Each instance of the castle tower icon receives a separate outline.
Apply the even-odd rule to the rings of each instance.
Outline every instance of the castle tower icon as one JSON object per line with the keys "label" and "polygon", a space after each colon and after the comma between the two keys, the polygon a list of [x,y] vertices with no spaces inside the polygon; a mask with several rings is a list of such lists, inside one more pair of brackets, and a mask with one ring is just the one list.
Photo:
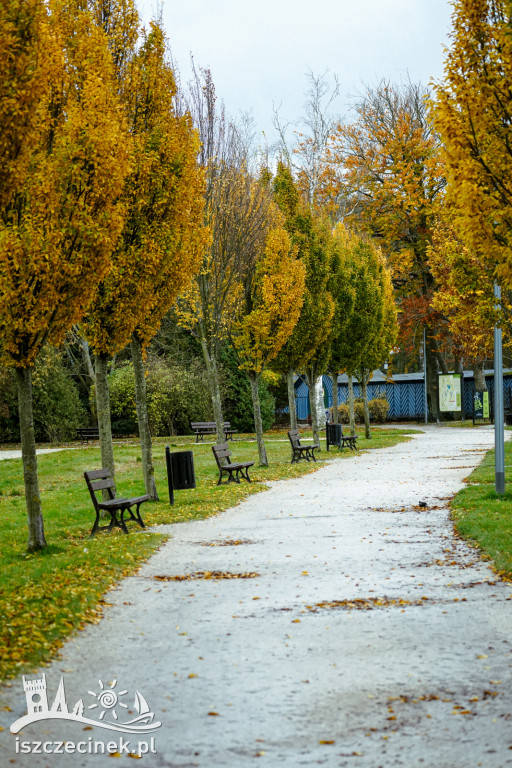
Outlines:
{"label": "castle tower icon", "polygon": [[41,679],[30,680],[26,680],[23,675],[23,685],[26,696],[27,708],[28,715],[46,712],[48,712],[47,689],[45,673]]}

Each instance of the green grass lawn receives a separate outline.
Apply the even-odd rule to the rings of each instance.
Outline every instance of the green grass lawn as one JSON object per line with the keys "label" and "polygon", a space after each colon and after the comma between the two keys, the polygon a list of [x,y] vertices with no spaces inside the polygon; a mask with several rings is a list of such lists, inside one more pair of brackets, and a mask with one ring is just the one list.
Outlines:
{"label": "green grass lawn", "polygon": [[[467,479],[467,486],[456,495],[451,503],[452,513],[457,533],[479,548],[484,556],[491,559],[497,571],[505,578],[512,579],[512,487],[508,484],[504,495],[495,494],[495,453],[492,449],[485,456],[482,462]],[[512,442],[505,442],[505,474],[509,479],[512,467]]]}
{"label": "green grass lawn", "polygon": [[[134,572],[166,538],[129,523],[129,537],[119,531],[98,534],[93,540],[87,539],[95,516],[83,476],[84,471],[101,467],[99,445],[38,456],[39,478],[46,536],[49,546],[44,552],[26,555],[27,525],[21,460],[0,460],[0,648],[0,680],[27,672],[48,661],[73,630],[100,619],[104,592],[124,576]],[[213,515],[234,505],[248,495],[263,490],[265,481],[296,477],[320,468],[323,461],[290,465],[290,448],[285,432],[272,431],[265,436],[270,467],[266,468],[255,466],[249,471],[254,482],[217,486],[218,473],[209,443],[195,445],[193,437],[157,439],[154,446],[155,473],[161,501],[142,505],[141,512],[146,525],[180,523]],[[144,492],[139,447],[134,439],[114,445],[118,494],[136,496]],[[165,444],[173,450],[193,450],[197,489],[175,492],[175,505],[171,507],[168,499],[165,466]],[[412,430],[390,430],[375,428],[369,442],[361,435],[359,441],[361,450],[388,447],[404,440]],[[249,436],[240,436],[231,446],[235,461],[257,460],[257,445]],[[338,457],[349,461],[355,454],[349,450],[320,453],[321,459]]]}

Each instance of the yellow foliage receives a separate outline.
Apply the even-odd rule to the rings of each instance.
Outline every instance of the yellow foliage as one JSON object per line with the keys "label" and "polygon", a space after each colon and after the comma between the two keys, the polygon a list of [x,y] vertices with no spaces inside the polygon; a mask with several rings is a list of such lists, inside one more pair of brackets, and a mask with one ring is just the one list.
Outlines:
{"label": "yellow foliage", "polygon": [[34,134],[37,103],[42,93],[46,92],[49,84],[46,69],[48,62],[42,52],[42,27],[45,22],[45,9],[43,0],[0,0],[0,70],[2,74],[0,81],[0,206],[9,203],[25,173]]}
{"label": "yellow foliage", "polygon": [[201,265],[196,275],[194,284],[179,296],[177,313],[178,321],[210,345],[227,337],[238,309],[243,301],[244,283],[253,270],[265,244],[268,230],[280,222],[280,215],[264,186],[253,179],[245,167],[220,162],[215,157],[206,167],[207,190],[204,214],[209,239],[203,252]]}
{"label": "yellow foliage", "polygon": [[176,89],[172,69],[165,56],[165,36],[158,24],[152,24],[149,33],[143,33],[143,41],[139,50],[122,72],[122,100],[133,142],[132,171],[126,182],[122,200],[127,212],[123,233],[112,255],[110,271],[102,283],[86,319],[85,330],[94,352],[111,354],[125,346],[135,330],[144,346],[151,340],[160,326],[163,317],[199,268],[207,234],[202,225],[203,211],[203,173],[197,164],[198,140],[189,115],[179,116],[175,114],[172,104]]}
{"label": "yellow foliage", "polygon": [[512,177],[512,156],[510,150],[510,128],[512,63],[511,6],[506,0],[455,0],[451,48],[446,52],[444,82],[435,86],[435,100],[433,104],[434,125],[442,137],[446,176],[448,180],[447,198],[453,212],[453,223],[463,242],[490,265],[502,279],[502,285],[512,285],[512,202],[509,182]]}
{"label": "yellow foliage", "polygon": [[476,253],[461,242],[447,218],[439,218],[436,224],[431,245],[428,250],[430,265],[439,287],[433,302],[433,307],[444,315],[448,321],[457,353],[466,359],[483,360],[493,356],[493,327],[497,318],[494,307],[492,269]]}
{"label": "yellow foliage", "polygon": [[305,283],[305,266],[296,256],[289,235],[283,227],[275,227],[269,230],[266,240],[264,253],[257,263],[249,299],[242,307],[247,311],[240,313],[232,327],[233,343],[241,361],[240,368],[259,376],[263,370],[277,355],[293,331],[300,315],[303,303]]}
{"label": "yellow foliage", "polygon": [[28,162],[15,195],[4,210],[0,224],[0,355],[7,364],[25,367],[32,364],[44,341],[59,343],[70,326],[79,321],[91,300],[99,281],[109,268],[109,256],[122,228],[124,211],[118,200],[128,168],[130,141],[119,113],[113,70],[105,36],[81,3],[53,0],[48,3],[49,12],[40,23],[40,48],[38,62],[48,81],[40,88]]}

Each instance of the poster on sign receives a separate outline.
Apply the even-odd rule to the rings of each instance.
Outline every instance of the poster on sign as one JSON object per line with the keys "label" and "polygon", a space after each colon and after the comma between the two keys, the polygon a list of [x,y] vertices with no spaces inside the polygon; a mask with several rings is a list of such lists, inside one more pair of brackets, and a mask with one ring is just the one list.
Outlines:
{"label": "poster on sign", "polygon": [[460,374],[439,375],[439,390],[440,412],[461,411],[461,378]]}

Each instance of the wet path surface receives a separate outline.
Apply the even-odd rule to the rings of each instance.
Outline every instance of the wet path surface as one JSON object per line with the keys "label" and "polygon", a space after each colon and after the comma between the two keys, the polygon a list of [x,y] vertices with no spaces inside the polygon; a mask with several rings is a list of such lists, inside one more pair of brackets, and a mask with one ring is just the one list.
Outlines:
{"label": "wet path surface", "polygon": [[[446,503],[493,442],[493,431],[430,427],[411,442],[328,464],[312,475],[278,483],[214,519],[168,527],[172,539],[135,575],[108,594],[104,620],[79,634],[63,648],[62,657],[45,669],[51,705],[63,673],[69,709],[81,698],[86,709],[98,699],[100,679],[107,688],[115,680],[131,693],[118,697],[132,707],[134,689],[139,690],[162,725],[153,735],[157,752],[143,757],[147,765],[213,768],[324,766],[490,768],[512,765],[512,613],[512,585],[500,582],[476,552],[454,536]],[[74,766],[112,766],[111,758],[98,755],[49,756],[15,754],[9,723],[27,712],[21,681],[14,681],[11,688],[2,688],[0,706],[9,706],[13,712],[1,711],[1,765],[52,766],[71,761]],[[48,720],[25,727],[19,739],[119,740],[119,735],[95,728],[84,734],[83,724]],[[118,705],[119,720],[127,718]]]}

